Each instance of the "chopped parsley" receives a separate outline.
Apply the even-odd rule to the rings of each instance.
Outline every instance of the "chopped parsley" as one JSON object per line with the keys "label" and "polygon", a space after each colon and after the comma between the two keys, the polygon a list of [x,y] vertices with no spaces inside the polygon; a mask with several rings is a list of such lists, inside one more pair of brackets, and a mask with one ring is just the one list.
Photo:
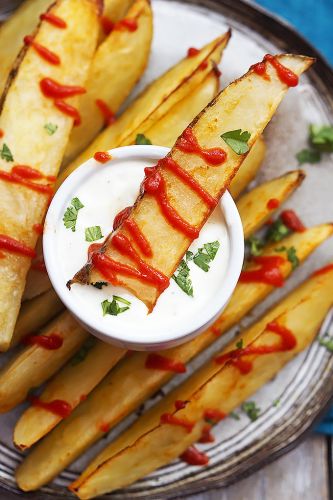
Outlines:
{"label": "chopped parsley", "polygon": [[58,129],[58,125],[52,123],[48,123],[44,125],[44,128],[48,134],[48,135],[52,136],[57,130]]}
{"label": "chopped parsley", "polygon": [[319,162],[321,158],[321,152],[313,149],[303,149],[296,154],[296,157],[300,165],[307,163],[313,164]]}
{"label": "chopped parsley", "polygon": [[79,350],[73,357],[70,362],[72,366],[74,366],[80,363],[85,360],[86,357],[89,352],[95,345],[97,341],[93,336],[90,336],[84,343]]}
{"label": "chopped parsley", "polygon": [[94,282],[96,283],[91,283],[91,285],[98,289],[102,289],[104,285],[105,286],[108,286],[108,283],[106,282]]}
{"label": "chopped parsley", "polygon": [[290,229],[282,222],[281,218],[279,218],[271,224],[267,232],[266,236],[266,240],[269,241],[274,242],[278,242],[290,234]]}
{"label": "chopped parsley", "polygon": [[198,249],[197,253],[193,257],[193,262],[204,271],[208,272],[210,268],[209,263],[214,260],[220,245],[219,241],[215,241],[213,242],[204,244],[204,246]]}
{"label": "chopped parsley", "polygon": [[[103,314],[103,316],[108,315],[117,316],[117,315],[126,311],[130,308],[131,302],[130,302],[123,298],[118,296],[113,295],[113,298],[111,302],[107,299],[105,300],[101,303]],[[126,305],[123,307],[120,306],[119,303]]]}
{"label": "chopped parsley", "polygon": [[284,246],[274,249],[278,252],[283,252],[284,250],[287,254],[287,257],[292,266],[292,270],[293,270],[297,267],[298,267],[300,262],[298,257],[297,254],[296,250],[294,246],[292,246],[288,248]]}
{"label": "chopped parsley", "polygon": [[229,417],[233,418],[233,419],[238,421],[240,420],[240,416],[235,412],[233,411],[229,413]]}
{"label": "chopped parsley", "polygon": [[254,256],[258,256],[262,254],[264,243],[259,238],[255,236],[252,236],[246,240],[245,243],[249,250],[250,255]]}
{"label": "chopped parsley", "polygon": [[281,400],[279,399],[281,398],[278,398],[274,400],[272,404],[274,407],[280,406],[279,405]]}
{"label": "chopped parsley", "polygon": [[100,226],[93,226],[85,229],[85,241],[90,242],[92,242],[100,239],[103,238],[102,232]]}
{"label": "chopped parsley", "polygon": [[239,155],[247,153],[249,150],[248,141],[252,135],[247,131],[243,131],[240,129],[236,129],[238,130],[228,131],[221,135],[221,137],[235,153]]}
{"label": "chopped parsley", "polygon": [[144,134],[139,133],[136,137],[135,142],[136,145],[151,145],[152,143]]}
{"label": "chopped parsley", "polygon": [[2,159],[8,162],[13,162],[14,160],[14,158],[9,148],[5,142],[0,150],[0,155]]}
{"label": "chopped parsley", "polygon": [[243,339],[240,339],[240,340],[236,342],[236,348],[238,349],[242,349],[243,347]]}
{"label": "chopped parsley", "polygon": [[310,144],[318,150],[324,152],[333,152],[333,126],[327,125],[315,125],[311,124],[309,128]]}
{"label": "chopped parsley", "polygon": [[177,270],[177,274],[173,274],[173,276],[172,277],[179,287],[188,295],[193,297],[193,285],[190,276],[190,269],[187,263],[187,257],[186,255],[186,260],[182,259],[179,265]]}
{"label": "chopped parsley", "polygon": [[253,421],[257,420],[261,410],[257,407],[255,402],[253,401],[247,401],[249,402],[244,402],[241,407],[244,413],[248,416],[251,421]]}
{"label": "chopped parsley", "polygon": [[84,207],[84,206],[81,202],[77,197],[76,197],[72,199],[71,204],[73,206],[69,206],[66,210],[63,219],[64,224],[67,229],[71,229],[74,233],[76,229],[76,224],[78,215],[78,211]]}
{"label": "chopped parsley", "polygon": [[327,332],[323,337],[319,337],[318,340],[320,345],[325,347],[330,353],[333,353],[333,337],[331,337]]}

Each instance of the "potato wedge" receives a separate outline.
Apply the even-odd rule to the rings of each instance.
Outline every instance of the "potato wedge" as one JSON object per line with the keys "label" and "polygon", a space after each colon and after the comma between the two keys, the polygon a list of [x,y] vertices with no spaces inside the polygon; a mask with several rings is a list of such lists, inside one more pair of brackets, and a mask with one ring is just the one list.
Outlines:
{"label": "potato wedge", "polygon": [[[144,401],[153,394],[175,374],[170,372],[145,368],[147,354],[135,353],[129,358],[120,363],[73,413],[67,420],[59,424],[31,453],[27,459],[24,476],[25,485],[26,489],[36,489],[50,481],[64,468],[74,460],[102,436],[101,425],[104,424],[106,428],[112,428],[123,418],[133,411]],[[234,298],[232,298],[228,307],[214,326],[192,341],[182,346],[159,353],[165,356],[184,362],[188,361],[217,339],[217,335],[221,334],[234,325],[253,307],[264,299],[273,289],[267,285],[263,285],[255,296],[256,284],[239,284]],[[293,244],[301,261],[323,241],[333,233],[333,225],[325,225],[310,229],[306,233],[298,233],[292,236],[293,240],[285,239],[286,245]],[[286,277],[291,271],[286,266],[283,271]]]}
{"label": "potato wedge", "polygon": [[13,347],[19,343],[23,338],[29,334],[34,334],[38,332],[41,327],[42,327],[61,312],[64,308],[64,306],[52,288],[51,290],[23,303],[21,307],[17,322],[15,328],[11,343],[11,347]]}
{"label": "potato wedge", "polygon": [[[204,414],[207,409],[216,409],[228,414],[274,376],[289,361],[312,342],[333,302],[333,269],[326,274],[312,277],[254,325],[243,332],[225,348],[222,354],[237,349],[236,343],[242,339],[245,354],[238,356],[249,366],[248,373],[242,373],[238,367],[226,357],[221,366],[214,360],[206,365],[139,419],[117,439],[104,449],[70,488],[81,499],[92,498],[128,485],[179,456],[192,444],[200,438],[203,428],[207,424]],[[270,330],[268,325],[272,322],[285,327],[292,333],[295,344],[291,343],[281,348],[282,339],[280,335]],[[193,423],[193,429],[189,431],[181,426],[160,423],[161,415],[167,413]],[[177,399],[188,402],[184,409],[174,411],[174,403]],[[268,353],[264,350],[268,347],[276,351]],[[22,488],[22,477],[18,474],[19,483]],[[258,349],[264,351],[259,354]]]}
{"label": "potato wedge", "polygon": [[[150,245],[152,257],[140,255],[141,260],[152,269],[159,272],[162,277],[157,284],[151,280],[113,270],[112,261],[132,267],[133,272],[138,272],[140,265],[116,245],[117,233],[121,232],[123,239],[127,234],[123,222],[111,238],[107,238],[103,246],[73,278],[71,283],[89,284],[99,281],[113,281],[126,288],[146,304],[148,311],[152,311],[160,294],[162,293],[188,247],[195,238],[214,208],[216,203],[228,188],[246,155],[236,154],[228,144],[222,146],[221,134],[240,129],[249,132],[248,148],[251,148],[269,121],[288,88],[279,76],[274,65],[267,63],[266,67],[270,80],[264,79],[252,69],[241,78],[235,81],[219,94],[212,103],[207,106],[186,130],[198,144],[204,145],[204,151],[214,148],[226,153],[226,158],[219,161],[219,166],[208,161],[204,153],[193,153],[190,144],[190,150],[181,148],[178,141],[167,156],[178,168],[192,180],[196,181],[204,192],[204,196],[197,193],[184,179],[165,163],[159,162],[157,171],[150,174],[144,187],[145,191],[140,193],[128,218],[136,224]],[[314,62],[310,58],[288,55],[282,55],[273,60],[299,75]],[[174,222],[175,217],[173,211],[182,219],[182,225],[178,228]],[[172,210],[164,208],[166,196]],[[184,135],[181,140],[185,141]]]}
{"label": "potato wedge", "polygon": [[[23,49],[7,83],[7,87],[1,101],[0,127],[4,134],[1,143],[0,171],[2,176],[0,182],[0,232],[2,240],[10,238],[14,239],[14,244],[24,244],[25,254],[5,251],[0,268],[0,350],[6,350],[10,344],[11,339],[19,309],[26,278],[37,239],[37,233],[33,229],[33,225],[41,223],[45,214],[52,189],[46,186],[45,182],[49,182],[45,177],[57,175],[64,151],[73,123],[73,118],[64,114],[54,106],[53,100],[43,96],[39,84],[42,77],[49,77],[67,84],[82,85],[86,78],[97,40],[98,24],[97,5],[87,0],[58,0],[51,6],[51,11],[66,21],[68,25],[66,29],[58,29],[46,21],[41,22],[34,39],[40,45],[52,47],[52,51],[60,57],[61,64],[53,65],[41,57],[32,45]],[[44,178],[44,192],[38,191],[38,183],[26,180],[29,185],[18,182],[16,177],[12,177],[11,168],[15,165],[28,165],[39,171]],[[59,129],[52,135],[48,134],[44,126],[50,123],[57,125]]]}
{"label": "potato wedge", "polygon": [[[40,400],[44,402],[50,402],[56,400],[61,400],[65,401],[70,405],[72,409],[79,405],[125,354],[127,350],[121,349],[90,337],[75,356],[53,377],[39,396]],[[64,418],[40,407],[32,405],[24,412],[16,424],[14,431],[14,443],[18,448],[23,449],[30,447],[55,427]]]}
{"label": "potato wedge", "polygon": [[260,136],[255,143],[236,174],[231,183],[229,187],[229,191],[233,198],[237,199],[241,193],[245,190],[248,185],[255,177],[257,173],[263,162],[266,150],[266,146],[264,140],[262,136]]}
{"label": "potato wedge", "polygon": [[96,100],[102,100],[114,114],[116,113],[131,91],[134,86],[141,76],[146,66],[149,56],[152,37],[153,25],[152,12],[149,0],[136,0],[125,17],[137,21],[138,26],[135,32],[127,30],[114,30],[98,48],[93,59],[86,85],[87,94],[80,96],[78,107],[80,111],[82,120],[81,125],[73,129],[66,150],[63,163],[65,165],[89,145],[105,124],[105,118],[96,104]]}
{"label": "potato wedge", "polygon": [[228,32],[212,42],[203,47],[198,55],[190,58],[186,57],[157,79],[148,86],[119,118],[116,122],[100,133],[87,149],[80,154],[60,175],[57,185],[59,186],[68,175],[84,162],[93,156],[96,151],[102,151],[123,145],[133,144],[137,133],[143,133],[166,114],[172,107],[195,89],[211,72],[215,65],[219,61],[232,33]]}
{"label": "potato wedge", "polygon": [[53,350],[47,349],[37,345],[32,345],[27,347],[13,357],[0,371],[0,413],[7,412],[21,402],[27,397],[29,390],[38,386],[51,377],[80,347],[89,335],[67,311],[48,325],[40,334],[48,337],[54,333],[62,337],[63,342],[60,348]]}

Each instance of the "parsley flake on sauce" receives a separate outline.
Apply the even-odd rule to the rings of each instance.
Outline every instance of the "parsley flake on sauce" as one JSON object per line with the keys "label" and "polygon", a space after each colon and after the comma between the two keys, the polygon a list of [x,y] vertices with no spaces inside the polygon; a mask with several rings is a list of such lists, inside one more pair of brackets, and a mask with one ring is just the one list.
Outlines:
{"label": "parsley flake on sauce", "polygon": [[235,420],[239,421],[240,420],[240,416],[235,412],[233,411],[229,413],[229,417],[234,419]]}
{"label": "parsley flake on sauce", "polygon": [[257,407],[255,402],[253,401],[247,401],[249,402],[244,402],[241,407],[244,413],[248,416],[251,421],[253,421],[257,420],[261,410]]}
{"label": "parsley flake on sauce", "polygon": [[327,332],[323,337],[319,337],[318,340],[320,345],[325,347],[330,353],[333,353],[333,337],[331,337]]}
{"label": "parsley flake on sauce", "polygon": [[74,233],[76,229],[76,224],[79,210],[83,208],[84,206],[81,202],[77,197],[76,197],[72,199],[71,204],[73,206],[69,206],[66,210],[63,219],[64,224],[67,229],[71,229]]}
{"label": "parsley flake on sauce", "polygon": [[246,240],[245,239],[245,243],[249,250],[250,255],[254,256],[258,256],[262,254],[264,244],[263,243],[259,238],[255,236],[252,236]]}
{"label": "parsley flake on sauce", "polygon": [[96,241],[102,238],[103,238],[102,232],[100,226],[93,226],[85,229],[85,241],[90,242]]}
{"label": "parsley flake on sauce", "polygon": [[288,248],[284,246],[274,249],[278,252],[283,252],[284,250],[287,254],[287,257],[292,266],[292,270],[294,270],[299,264],[299,258],[298,258],[296,250],[294,246],[292,246]]}
{"label": "parsley flake on sauce", "polygon": [[204,271],[208,272],[210,268],[209,263],[214,260],[220,245],[219,241],[215,241],[213,242],[204,244],[204,246],[198,249],[197,253],[193,257],[193,262]]}
{"label": "parsley flake on sauce", "polygon": [[14,158],[9,148],[5,142],[0,150],[0,155],[2,159],[8,162],[10,162],[14,161]]}
{"label": "parsley flake on sauce", "polygon": [[136,137],[135,142],[136,145],[151,145],[152,143],[144,134],[139,133]]}
{"label": "parsley flake on sauce", "polygon": [[241,129],[236,129],[238,130],[228,131],[221,135],[221,137],[235,153],[239,155],[247,153],[249,150],[248,141],[251,136],[250,132],[246,131],[242,131]]}
{"label": "parsley flake on sauce", "polygon": [[44,128],[48,134],[48,135],[52,136],[57,130],[58,129],[58,125],[52,123],[48,123],[44,125]]}
{"label": "parsley flake on sauce", "polygon": [[271,224],[267,232],[266,236],[266,240],[269,241],[274,242],[278,242],[282,240],[285,237],[291,233],[290,229],[282,222],[281,218],[279,218]]}
{"label": "parsley flake on sauce", "polygon": [[183,291],[188,295],[192,297],[193,297],[193,285],[190,276],[190,269],[187,263],[188,260],[186,255],[186,260],[182,259],[178,267],[176,272],[172,277],[177,284],[181,289]]}
{"label": "parsley flake on sauce", "polygon": [[321,158],[321,154],[320,151],[309,149],[303,149],[296,154],[296,157],[300,165],[307,163],[313,164],[319,162]]}
{"label": "parsley flake on sauce", "polygon": [[[130,302],[123,298],[118,296],[113,295],[113,298],[111,302],[107,299],[105,300],[101,303],[103,314],[103,316],[108,315],[116,316],[126,311],[130,308],[131,302]],[[123,307],[120,306],[119,303],[126,305]]]}

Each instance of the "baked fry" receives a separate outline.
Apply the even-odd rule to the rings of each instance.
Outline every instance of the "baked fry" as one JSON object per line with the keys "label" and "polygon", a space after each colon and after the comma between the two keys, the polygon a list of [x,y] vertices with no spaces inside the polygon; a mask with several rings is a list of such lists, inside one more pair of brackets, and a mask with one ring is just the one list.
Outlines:
{"label": "baked fry", "polygon": [[[174,390],[99,454],[79,478],[69,488],[82,499],[92,498],[128,485],[140,478],[181,455],[192,444],[199,440],[207,423],[205,412],[212,409],[227,415],[273,377],[282,367],[312,342],[319,330],[322,322],[333,303],[333,268],[325,274],[314,276],[293,292],[249,329],[245,330],[225,348],[223,352]],[[193,428],[190,430],[181,425],[159,422],[163,414],[171,415],[186,422],[193,423]],[[185,409],[175,410],[175,400],[186,401]],[[234,357],[227,355],[231,352],[235,353]],[[242,342],[242,348],[238,348],[239,342]]]}
{"label": "baked fry", "polygon": [[[116,122],[100,133],[87,149],[80,154],[62,173],[59,177],[57,187],[61,184],[65,178],[84,162],[93,156],[96,151],[103,151],[123,145],[132,144],[135,140],[137,133],[145,133],[150,127],[164,116],[171,108],[194,90],[205,79],[220,60],[224,49],[232,33],[228,32],[202,48],[198,55],[190,58],[186,57],[157,79],[148,86],[119,118]],[[201,66],[207,60],[207,65]]]}
{"label": "baked fry", "polygon": [[[87,284],[105,280],[125,287],[146,304],[150,313],[153,309],[159,296],[168,285],[168,281],[176,270],[185,252],[196,237],[221,196],[229,186],[245,157],[245,154],[237,154],[227,142],[222,150],[222,135],[236,129],[245,131],[250,135],[246,146],[250,149],[263,131],[288,88],[272,63],[267,65],[266,69],[269,80],[263,78],[252,69],[241,78],[232,83],[207,106],[184,132],[165,159],[160,161],[155,171],[149,173],[143,182],[141,191],[126,222],[122,222],[112,236],[106,240],[100,251],[94,253],[86,265],[77,272],[69,284]],[[129,242],[125,224],[131,220],[140,230],[150,246],[150,256],[138,254],[138,259],[134,259],[133,253],[124,249],[126,238]],[[293,71],[295,78],[308,68],[314,62],[310,58],[288,55],[282,55],[273,60],[289,71]],[[140,270],[143,265],[156,275],[158,273],[158,279],[144,278]],[[214,151],[214,161],[208,158],[209,151]],[[198,184],[198,191],[187,180]],[[221,158],[216,164],[217,150]],[[125,266],[125,272],[121,270],[120,266]]]}
{"label": "baked fry", "polygon": [[[51,184],[58,171],[73,122],[73,117],[60,111],[52,99],[45,97],[41,91],[40,84],[43,78],[50,78],[67,85],[81,86],[85,81],[97,41],[98,23],[97,4],[86,0],[58,0],[50,7],[50,13],[55,14],[67,23],[67,29],[59,29],[44,20],[40,24],[33,37],[25,39],[27,44],[21,52],[7,82],[1,101],[0,128],[3,134],[1,140],[0,177],[0,228],[2,256],[0,270],[0,350],[5,350],[9,347],[19,309],[27,272],[30,266],[38,236],[34,226],[42,223],[53,190]],[[31,180],[31,170],[26,174],[26,163],[41,180],[35,182]],[[72,104],[72,99],[68,102],[56,101],[63,110]],[[54,132],[50,135],[45,127],[51,127]]]}
{"label": "baked fry", "polygon": [[50,378],[79,348],[89,335],[76,321],[68,312],[65,312],[52,322],[39,334],[46,337],[55,336],[61,339],[59,348],[53,349],[46,348],[34,343],[24,349],[13,357],[0,371],[0,413],[8,411],[23,401],[27,396],[30,390],[38,386]]}
{"label": "baked fry", "polygon": [[[134,32],[126,29],[114,29],[98,48],[94,56],[85,88],[87,92],[79,98],[78,108],[81,114],[81,125],[73,129],[66,150],[63,163],[65,165],[86,148],[105,125],[111,122],[113,116],[119,109],[144,71],[149,57],[153,26],[152,12],[149,0],[136,0],[125,17],[137,21],[137,28]],[[111,114],[103,115],[97,103],[109,109]]]}

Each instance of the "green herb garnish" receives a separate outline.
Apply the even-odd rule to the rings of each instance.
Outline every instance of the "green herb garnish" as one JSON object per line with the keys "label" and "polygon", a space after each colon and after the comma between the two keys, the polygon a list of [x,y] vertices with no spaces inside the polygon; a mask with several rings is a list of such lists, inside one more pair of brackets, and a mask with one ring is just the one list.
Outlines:
{"label": "green herb garnish", "polygon": [[255,402],[253,401],[248,401],[250,402],[245,402],[243,403],[241,408],[247,415],[251,421],[253,421],[257,420],[261,410],[257,407]]}
{"label": "green herb garnish", "polygon": [[204,246],[198,249],[197,253],[193,257],[193,262],[204,271],[208,272],[210,268],[209,263],[214,260],[220,245],[219,241],[215,241],[213,242],[204,244]]}
{"label": "green herb garnish", "polygon": [[318,340],[320,345],[325,347],[330,353],[333,353],[333,338],[326,333],[323,337],[319,337]]}
{"label": "green herb garnish", "polygon": [[[131,303],[125,299],[121,297],[113,295],[113,298],[111,302],[110,301],[106,299],[101,304],[103,313],[103,317],[104,316],[108,314],[113,316],[117,316],[117,315],[126,311],[130,308]],[[121,307],[118,303],[125,304],[125,307]]]}
{"label": "green herb garnish", "polygon": [[313,149],[303,149],[296,154],[296,157],[300,165],[307,163],[313,164],[319,162],[321,158],[321,152]]}
{"label": "green herb garnish", "polygon": [[240,340],[236,342],[236,348],[238,349],[242,349],[243,347],[243,339],[240,339]]}
{"label": "green herb garnish", "polygon": [[296,250],[294,246],[288,248],[284,246],[274,249],[278,252],[283,252],[284,250],[287,254],[287,257],[292,266],[292,270],[294,270],[299,264],[300,263],[297,254]]}
{"label": "green herb garnish", "polygon": [[139,133],[136,137],[135,142],[136,145],[151,145],[152,143],[144,134]]}
{"label": "green herb garnish", "polygon": [[272,404],[274,407],[280,406],[279,405],[281,400],[279,399],[281,398],[278,398],[274,400]]}
{"label": "green herb garnish", "polygon": [[93,226],[85,229],[85,241],[90,242],[92,242],[100,239],[103,238],[102,232],[100,226]]}
{"label": "green herb garnish", "polygon": [[254,256],[258,256],[262,253],[264,245],[262,241],[257,237],[256,236],[252,236],[246,240],[245,241],[246,246],[250,249],[249,250],[250,255]]}
{"label": "green herb garnish", "polygon": [[309,128],[309,132],[310,140],[311,145],[318,150],[324,152],[333,152],[333,126],[327,125],[315,125],[311,124]]}
{"label": "green herb garnish", "polygon": [[229,417],[233,418],[233,419],[238,421],[240,420],[240,416],[235,412],[233,411],[229,413]]}
{"label": "green herb garnish", "polygon": [[243,131],[240,129],[236,129],[238,130],[228,131],[221,135],[221,137],[235,153],[239,155],[247,153],[249,150],[248,141],[252,135],[247,131]]}
{"label": "green herb garnish", "polygon": [[108,286],[108,283],[106,282],[94,282],[96,283],[91,283],[91,285],[98,289],[102,289],[104,285],[105,286]]}
{"label": "green herb garnish", "polygon": [[14,160],[14,158],[11,152],[11,151],[7,145],[5,142],[0,150],[0,155],[2,159],[8,162],[13,162]]}
{"label": "green herb garnish", "polygon": [[173,276],[172,277],[179,287],[188,295],[193,297],[193,285],[190,276],[190,269],[188,265],[186,260],[182,259],[177,269],[177,274],[173,274]]}
{"label": "green herb garnish", "polygon": [[63,219],[64,224],[67,229],[71,229],[74,233],[76,229],[76,224],[79,210],[85,206],[81,203],[81,201],[76,197],[72,199],[71,204],[73,206],[69,206],[66,210]]}
{"label": "green herb garnish", "polygon": [[44,125],[44,128],[48,134],[48,135],[52,136],[57,130],[58,129],[58,125],[51,123],[46,123],[48,124]]}
{"label": "green herb garnish", "polygon": [[267,241],[278,242],[282,240],[285,237],[291,233],[290,229],[284,224],[280,218],[279,218],[271,224],[268,230],[266,235],[266,239]]}
{"label": "green herb garnish", "polygon": [[74,366],[82,362],[86,357],[88,353],[95,345],[97,341],[94,337],[90,336],[84,343],[79,350],[73,357],[70,362],[72,366]]}

